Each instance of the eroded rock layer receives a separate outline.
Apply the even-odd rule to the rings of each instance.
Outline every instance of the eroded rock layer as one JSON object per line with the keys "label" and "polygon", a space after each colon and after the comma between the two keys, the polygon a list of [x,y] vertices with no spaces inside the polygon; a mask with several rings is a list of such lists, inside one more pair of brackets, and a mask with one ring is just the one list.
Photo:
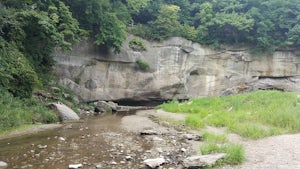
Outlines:
{"label": "eroded rock layer", "polygon": [[[136,101],[166,100],[176,98],[181,99],[185,99],[193,97],[201,97],[226,95],[250,91],[260,89],[273,89],[285,91],[293,91],[300,92],[300,60],[299,51],[277,51],[272,54],[254,55],[250,53],[250,49],[246,48],[238,48],[228,47],[222,50],[215,50],[187,40],[182,38],[175,37],[167,40],[161,43],[151,43],[143,40],[148,50],[142,52],[132,50],[127,43],[135,37],[129,35],[122,48],[122,52],[118,54],[110,53],[106,54],[96,47],[89,41],[83,41],[71,51],[67,52],[63,52],[57,51],[55,58],[57,62],[55,70],[57,75],[60,77],[60,81],[71,89],[84,101],[107,100],[122,100],[126,99]],[[146,71],[140,70],[136,62],[139,58],[150,65],[150,70]]]}

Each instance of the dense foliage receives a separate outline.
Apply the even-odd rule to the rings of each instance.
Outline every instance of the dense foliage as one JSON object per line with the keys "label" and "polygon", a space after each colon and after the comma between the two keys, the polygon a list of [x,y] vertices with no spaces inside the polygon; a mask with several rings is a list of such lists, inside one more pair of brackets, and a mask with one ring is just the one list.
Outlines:
{"label": "dense foliage", "polygon": [[1,44],[0,49],[0,80],[1,78],[0,84],[3,88],[10,92],[15,96],[24,97],[30,97],[33,90],[33,88],[37,83],[37,76],[35,72],[28,61],[21,52],[20,52],[12,45],[5,42]]}
{"label": "dense foliage", "polygon": [[66,5],[58,0],[47,1],[43,3],[37,0],[17,1],[7,1],[3,0],[0,4],[0,61],[1,59],[0,75],[4,80],[0,85],[8,90],[16,96],[25,97],[30,97],[34,86],[38,81],[36,74],[40,75],[49,74],[54,63],[52,56],[55,47],[60,46],[65,49],[71,48],[72,45],[79,40],[78,32],[80,32],[79,25],[76,19],[73,18],[71,13]]}

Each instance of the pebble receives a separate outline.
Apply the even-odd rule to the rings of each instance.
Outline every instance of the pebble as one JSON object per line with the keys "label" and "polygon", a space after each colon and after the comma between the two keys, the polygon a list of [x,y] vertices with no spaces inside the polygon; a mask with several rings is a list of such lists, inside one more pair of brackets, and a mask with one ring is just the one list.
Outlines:
{"label": "pebble", "polygon": [[109,164],[113,165],[117,165],[118,164],[114,161],[113,161]]}
{"label": "pebble", "polygon": [[7,167],[8,165],[6,162],[2,161],[0,161],[0,168],[2,169],[3,167],[3,169]]}
{"label": "pebble", "polygon": [[59,137],[59,141],[65,141],[66,139],[62,137]]}
{"label": "pebble", "polygon": [[125,159],[128,161],[132,160],[132,157],[130,156],[125,156]]}
{"label": "pebble", "polygon": [[163,152],[162,148],[156,148],[157,152],[162,153]]}
{"label": "pebble", "polygon": [[44,149],[47,148],[47,145],[38,145],[37,147],[40,149]]}
{"label": "pebble", "polygon": [[69,169],[75,169],[83,167],[83,165],[81,164],[70,164],[69,167]]}

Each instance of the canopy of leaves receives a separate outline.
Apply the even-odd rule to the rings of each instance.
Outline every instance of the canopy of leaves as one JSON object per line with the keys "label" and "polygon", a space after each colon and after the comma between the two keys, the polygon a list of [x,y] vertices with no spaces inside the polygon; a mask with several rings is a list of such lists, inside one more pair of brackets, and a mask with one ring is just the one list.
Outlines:
{"label": "canopy of leaves", "polygon": [[[246,0],[192,0],[156,0],[149,2],[147,7],[135,14],[133,18],[135,23],[144,25],[137,28],[132,32],[146,38],[151,37],[155,39],[164,39],[171,36],[182,36],[194,41],[204,44],[217,44],[224,43],[228,44],[240,43],[249,44],[261,49],[290,48],[299,48],[299,42],[300,4],[295,0]],[[172,10],[166,8],[166,6],[177,6],[177,10],[173,10],[173,14],[167,13]],[[146,31],[138,30],[139,28]]]}

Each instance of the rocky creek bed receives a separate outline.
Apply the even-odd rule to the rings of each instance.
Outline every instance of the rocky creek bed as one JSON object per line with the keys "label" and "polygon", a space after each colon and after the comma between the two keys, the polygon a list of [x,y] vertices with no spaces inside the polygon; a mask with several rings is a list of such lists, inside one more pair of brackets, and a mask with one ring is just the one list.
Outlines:
{"label": "rocky creek bed", "polygon": [[[162,124],[154,123],[152,118],[159,116],[169,116],[168,112],[158,114],[156,110],[139,111],[136,115],[130,115],[126,116],[115,114],[116,115],[91,116],[79,121],[64,124],[61,128],[17,137],[2,139],[0,141],[0,161],[4,161],[8,164],[8,168],[16,169],[37,168],[51,169],[55,168],[59,169],[68,168],[87,168],[91,169],[98,168],[154,168],[162,165],[166,168],[183,168],[183,166],[189,164],[183,164],[184,159],[191,156],[196,155],[199,148],[198,143],[201,137],[195,134],[176,130],[169,126],[166,122]],[[185,117],[181,115],[173,115],[176,120],[181,120]],[[196,152],[193,147],[196,147]]]}
{"label": "rocky creek bed", "polygon": [[[15,169],[38,168],[50,169],[79,168],[93,169],[100,168],[106,169],[151,168],[171,169],[172,168],[187,168],[191,166],[209,165],[224,157],[224,154],[214,154],[210,156],[200,156],[199,151],[201,136],[196,132],[185,130],[184,126],[176,125],[176,128],[166,121],[160,121],[157,119],[171,119],[183,124],[185,115],[164,112],[160,110],[143,110],[131,115],[117,115],[91,116],[79,121],[65,124],[62,127],[37,133],[8,138],[4,139],[0,139],[0,161],[3,165],[7,164],[9,168]],[[300,168],[300,162],[299,134],[278,136],[268,138],[259,140],[244,140],[235,135],[230,136],[231,141],[240,143],[245,146],[246,156],[246,162],[240,166],[227,166],[219,167],[226,169],[235,168],[248,169],[253,168],[260,169],[279,168],[277,169]],[[225,132],[218,129],[210,129],[216,132]]]}

